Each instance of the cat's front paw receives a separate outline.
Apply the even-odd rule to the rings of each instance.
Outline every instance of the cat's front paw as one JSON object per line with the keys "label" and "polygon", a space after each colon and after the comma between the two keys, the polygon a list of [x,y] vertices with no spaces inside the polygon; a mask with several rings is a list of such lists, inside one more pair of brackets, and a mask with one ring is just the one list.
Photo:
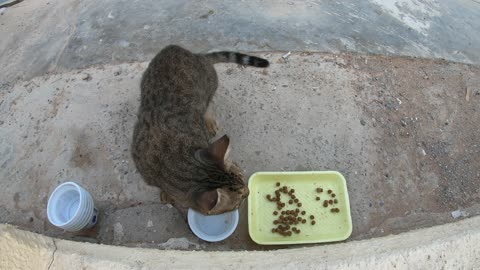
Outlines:
{"label": "cat's front paw", "polygon": [[160,202],[163,204],[172,204],[173,206],[174,202],[174,201],[166,192],[162,191],[160,193]]}

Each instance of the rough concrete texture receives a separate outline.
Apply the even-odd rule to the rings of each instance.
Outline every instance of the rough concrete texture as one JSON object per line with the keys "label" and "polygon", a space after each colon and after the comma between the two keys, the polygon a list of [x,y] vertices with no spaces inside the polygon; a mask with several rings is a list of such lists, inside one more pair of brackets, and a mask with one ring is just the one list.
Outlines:
{"label": "rough concrete texture", "polygon": [[256,0],[252,1],[218,0],[204,1],[170,0],[159,1],[75,0],[56,1],[39,0],[24,2],[8,8],[0,18],[0,61],[3,65],[0,69],[3,83],[19,78],[27,79],[53,71],[61,71],[87,67],[95,64],[116,63],[128,61],[149,61],[158,50],[168,44],[175,43],[200,51],[216,49],[231,49],[253,51],[290,51],[350,52],[442,58],[469,63],[480,64],[480,4],[475,0],[442,1],[428,0],[414,0],[322,1],[318,0],[298,1],[268,1]]}
{"label": "rough concrete texture", "polygon": [[[221,83],[212,105],[221,126],[220,132],[230,135],[233,144],[232,157],[246,172],[247,177],[257,171],[306,170],[337,170],[345,175],[348,185],[354,229],[351,239],[361,239],[406,231],[412,229],[455,221],[450,212],[460,208],[470,215],[480,214],[480,145],[477,125],[480,121],[480,71],[478,67],[441,61],[370,56],[293,53],[285,62],[279,53],[258,54],[273,62],[268,69],[244,68],[230,64],[216,65]],[[187,225],[171,207],[159,204],[159,191],[143,183],[130,158],[129,147],[139,96],[138,83],[147,63],[133,63],[116,66],[105,66],[35,78],[1,90],[0,170],[0,222],[11,223],[30,230],[62,238],[111,244],[166,248],[165,243],[171,238],[182,238],[180,246],[210,250],[263,249],[251,241],[248,235],[245,204],[241,210],[241,221],[234,235],[222,243],[212,244],[200,242],[190,233]],[[68,180],[75,180],[91,192],[101,213],[100,222],[96,229],[76,234],[66,234],[48,224],[45,210],[49,193],[60,183]]]}
{"label": "rough concrete texture", "polygon": [[19,269],[48,269],[53,261],[56,248],[54,240],[51,238],[18,230],[11,226],[0,224],[0,269],[4,270]]}
{"label": "rough concrete texture", "polygon": [[[406,233],[400,235],[331,245],[287,250],[242,252],[213,252],[161,251],[149,249],[130,248],[81,243],[55,239],[19,230],[11,226],[0,225],[0,269],[7,269],[114,269],[234,269],[356,269],[478,269],[480,265],[480,217],[475,217],[455,223]],[[19,251],[37,251],[27,260],[18,256]]]}

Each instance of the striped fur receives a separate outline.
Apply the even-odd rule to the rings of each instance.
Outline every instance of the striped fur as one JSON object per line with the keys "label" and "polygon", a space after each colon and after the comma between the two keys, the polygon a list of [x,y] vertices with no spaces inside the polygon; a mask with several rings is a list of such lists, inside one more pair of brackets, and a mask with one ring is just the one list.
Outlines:
{"label": "striped fur", "polygon": [[207,119],[205,115],[210,102],[218,86],[218,78],[213,64],[220,62],[232,62],[260,67],[268,66],[268,61],[260,58],[237,53],[225,52],[206,54],[195,54],[176,45],[169,45],[154,57],[143,74],[140,87],[141,99],[131,147],[132,157],[138,171],[147,184],[161,188],[174,202],[175,206],[184,213],[189,207],[205,214],[216,214],[237,209],[249,193],[242,170],[234,163],[225,161],[230,140],[225,136],[212,143],[210,141],[213,136],[206,127]]}

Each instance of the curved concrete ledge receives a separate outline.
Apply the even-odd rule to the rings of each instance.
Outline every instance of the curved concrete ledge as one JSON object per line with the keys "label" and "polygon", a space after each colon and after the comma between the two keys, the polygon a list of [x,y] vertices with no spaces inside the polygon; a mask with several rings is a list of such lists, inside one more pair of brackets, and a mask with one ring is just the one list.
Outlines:
{"label": "curved concrete ledge", "polygon": [[381,238],[328,245],[270,251],[221,252],[169,251],[101,245],[56,239],[17,229],[13,226],[4,224],[0,225],[0,269],[7,269],[183,269],[187,268],[204,269],[248,269],[257,268],[280,269],[445,269],[478,269],[480,265],[480,216],[458,222]]}

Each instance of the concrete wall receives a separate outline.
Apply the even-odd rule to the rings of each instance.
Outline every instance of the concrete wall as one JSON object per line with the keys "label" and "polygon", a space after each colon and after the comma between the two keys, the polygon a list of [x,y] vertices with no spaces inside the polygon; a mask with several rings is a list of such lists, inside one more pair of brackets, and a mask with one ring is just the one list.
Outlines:
{"label": "concrete wall", "polygon": [[249,269],[253,268],[282,269],[447,269],[479,269],[480,263],[480,216],[455,223],[410,232],[398,235],[353,242],[274,251],[236,252],[208,252],[166,251],[91,244],[55,239],[19,230],[9,225],[0,225],[0,269],[113,269],[117,270],[128,269],[183,269],[187,268],[204,269]]}

